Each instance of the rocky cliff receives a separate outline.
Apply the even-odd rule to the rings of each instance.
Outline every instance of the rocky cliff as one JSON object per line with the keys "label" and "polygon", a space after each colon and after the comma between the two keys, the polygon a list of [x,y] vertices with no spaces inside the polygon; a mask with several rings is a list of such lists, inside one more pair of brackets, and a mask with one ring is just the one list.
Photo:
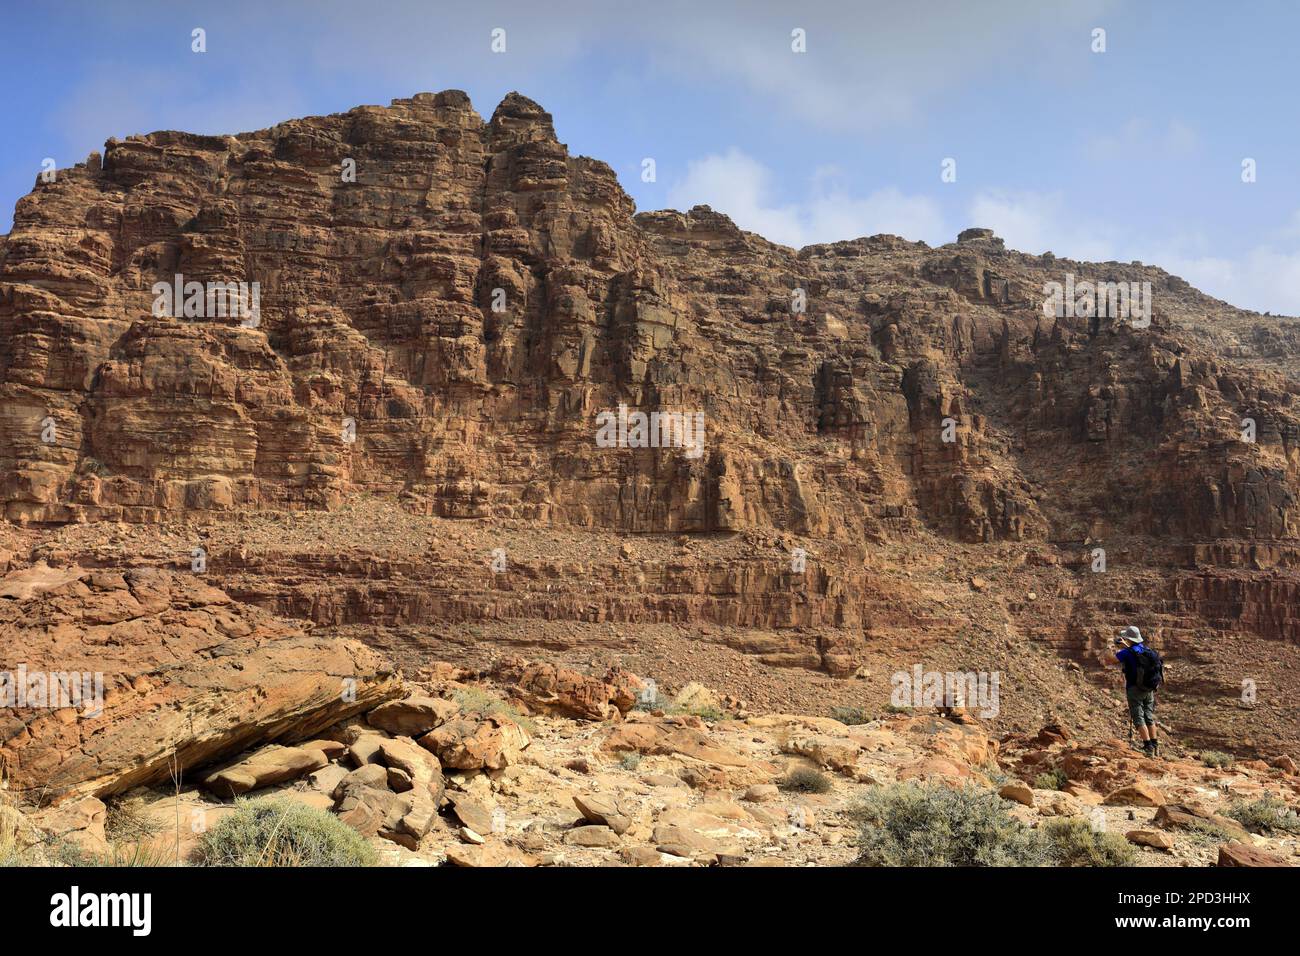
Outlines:
{"label": "rocky cliff", "polygon": [[[367,626],[370,640],[411,651],[524,642],[584,654],[593,646],[633,654],[662,625],[676,641],[840,677],[917,660],[1013,668],[1024,644],[1043,651],[1018,696],[1036,719],[1058,705],[1082,721],[1106,667],[1106,634],[1133,619],[1185,662],[1180,725],[1219,744],[1294,744],[1300,733],[1286,700],[1300,647],[1293,597],[1300,585],[1299,417],[1295,322],[1233,309],[1153,266],[1021,255],[979,228],[938,249],[884,235],[792,250],[745,232],[708,207],[638,214],[607,164],[569,155],[540,106],[512,93],[484,123],[463,93],[448,91],[220,138],[165,131],[114,142],[18,201],[12,233],[0,242],[0,488],[17,565],[43,556],[100,568],[131,559],[188,565],[199,525],[216,581],[243,600],[332,627]],[[1042,308],[1049,285],[1086,282],[1149,289],[1145,317]],[[379,543],[385,520],[354,509],[358,500],[387,502],[415,532],[399,546]],[[257,283],[254,310],[214,309],[210,287]],[[622,426],[602,442],[602,421],[659,413],[645,434]],[[751,697],[763,678],[727,672],[714,683]],[[1084,669],[1053,699],[1052,661]],[[1256,711],[1233,709],[1245,679],[1261,688]],[[328,516],[306,537],[292,533],[299,512]],[[682,656],[665,651],[657,667],[686,678]],[[177,282],[202,284],[199,297],[159,295]],[[463,637],[470,622],[496,622],[477,640]]]}

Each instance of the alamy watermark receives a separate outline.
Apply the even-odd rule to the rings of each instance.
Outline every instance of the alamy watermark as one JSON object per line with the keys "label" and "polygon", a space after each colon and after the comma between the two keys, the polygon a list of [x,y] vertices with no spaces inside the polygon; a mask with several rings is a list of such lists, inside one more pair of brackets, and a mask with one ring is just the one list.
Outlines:
{"label": "alamy watermark", "polygon": [[102,715],[104,698],[104,678],[102,672],[53,672],[28,669],[26,664],[20,664],[16,671],[0,671],[0,708],[43,709],[81,708],[83,717],[93,718]]}
{"label": "alamy watermark", "polygon": [[918,663],[909,671],[896,671],[891,678],[892,689],[891,704],[897,708],[952,707],[970,708],[980,717],[985,719],[996,717],[1000,711],[1000,672],[948,672],[926,671]]}
{"label": "alamy watermark", "polygon": [[154,283],[151,289],[154,299],[152,310],[155,317],[194,318],[239,318],[242,326],[256,329],[260,324],[260,282],[185,281],[183,275],[175,274],[172,284],[162,281]]}
{"label": "alamy watermark", "polygon": [[602,411],[596,416],[597,430],[595,438],[597,446],[603,448],[682,448],[686,458],[697,459],[703,455],[705,443],[705,424],[703,412],[654,412],[629,411],[627,404],[620,404],[617,411]]}
{"label": "alamy watermark", "polygon": [[1072,273],[1067,273],[1064,283],[1052,281],[1044,283],[1043,290],[1044,297],[1043,311],[1046,316],[1090,318],[1096,316],[1128,321],[1135,328],[1150,327],[1152,315],[1152,294],[1150,282],[1092,282],[1087,280],[1077,281]]}

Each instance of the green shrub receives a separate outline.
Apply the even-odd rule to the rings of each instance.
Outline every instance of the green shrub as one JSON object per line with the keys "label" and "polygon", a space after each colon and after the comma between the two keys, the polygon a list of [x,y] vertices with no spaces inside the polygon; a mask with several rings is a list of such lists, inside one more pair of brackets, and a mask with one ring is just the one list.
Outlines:
{"label": "green shrub", "polygon": [[979,770],[994,786],[999,788],[1017,779],[1008,774],[993,761],[980,766]]}
{"label": "green shrub", "polygon": [[1044,842],[1047,854],[1052,863],[1061,866],[1116,867],[1132,866],[1136,858],[1136,850],[1125,839],[1116,834],[1094,831],[1087,821],[1077,818],[1049,820],[1040,826],[1040,837]]}
{"label": "green shrub", "polygon": [[669,697],[656,692],[655,698],[645,698],[639,697],[633,706],[633,710],[647,712],[660,711],[666,716],[680,716],[685,715],[696,716],[705,721],[714,722],[727,719],[727,714],[717,706],[710,704],[700,704],[688,707],[678,705]]}
{"label": "green shrub", "polygon": [[111,845],[107,853],[93,859],[89,865],[117,868],[153,868],[179,865],[174,848],[161,841],[147,841]]}
{"label": "green shrub", "polygon": [[1251,802],[1237,801],[1226,810],[1226,815],[1241,823],[1244,828],[1252,832],[1264,834],[1273,832],[1300,833],[1300,815],[1284,801],[1272,795],[1265,795]]}
{"label": "green shrub", "polygon": [[874,788],[853,812],[861,827],[858,866],[982,867],[1039,865],[1047,860],[1043,843],[1036,833],[1008,814],[1005,802],[990,791],[969,787],[958,790],[943,785],[909,782]]}
{"label": "green shrub", "polygon": [[1059,768],[1036,775],[1033,785],[1033,789],[1058,790],[1064,790],[1069,781],[1065,773]]}
{"label": "green shrub", "polygon": [[829,777],[820,771],[807,767],[798,767],[791,770],[785,777],[778,781],[778,786],[781,790],[789,792],[820,793],[829,792],[832,788],[832,783]]}
{"label": "green shrub", "polygon": [[1218,751],[1209,750],[1200,752],[1199,757],[1204,766],[1219,769],[1224,769],[1232,767],[1234,763],[1234,759],[1232,755]]}
{"label": "green shrub", "polygon": [[1199,818],[1192,820],[1181,827],[1184,836],[1192,843],[1198,846],[1207,847],[1216,846],[1230,841],[1234,837],[1231,833],[1213,821]]}
{"label": "green shrub", "polygon": [[687,708],[675,707],[665,710],[669,714],[685,714],[699,717],[702,721],[715,722],[726,719],[726,714],[717,707],[709,706],[697,706]]}
{"label": "green shrub", "polygon": [[668,709],[669,705],[669,701],[660,695],[657,690],[653,697],[638,695],[632,709],[637,711],[648,712],[660,709]]}
{"label": "green shrub", "polygon": [[201,865],[215,866],[273,867],[372,866],[377,858],[375,850],[354,830],[326,811],[283,799],[238,800],[234,812],[224,817],[201,837],[198,854]]}
{"label": "green shrub", "polygon": [[499,715],[507,717],[522,727],[531,735],[536,733],[537,729],[535,722],[516,707],[501,698],[479,688],[467,687],[454,691],[453,698],[464,714],[483,717],[493,715]]}
{"label": "green shrub", "polygon": [[872,719],[862,707],[855,706],[831,707],[830,717],[846,725],[859,725],[866,724]]}
{"label": "green shrub", "polygon": [[642,759],[642,755],[635,751],[627,751],[622,754],[620,758],[620,765],[624,770],[633,771],[639,767]]}

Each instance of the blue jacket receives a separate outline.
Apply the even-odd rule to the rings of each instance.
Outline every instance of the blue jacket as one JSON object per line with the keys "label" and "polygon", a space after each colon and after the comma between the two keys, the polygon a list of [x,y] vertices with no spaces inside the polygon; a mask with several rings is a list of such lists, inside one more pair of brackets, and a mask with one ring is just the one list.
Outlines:
{"label": "blue jacket", "polygon": [[1115,656],[1123,666],[1127,688],[1134,687],[1138,685],[1138,664],[1137,655],[1144,648],[1144,644],[1138,643],[1117,652]]}

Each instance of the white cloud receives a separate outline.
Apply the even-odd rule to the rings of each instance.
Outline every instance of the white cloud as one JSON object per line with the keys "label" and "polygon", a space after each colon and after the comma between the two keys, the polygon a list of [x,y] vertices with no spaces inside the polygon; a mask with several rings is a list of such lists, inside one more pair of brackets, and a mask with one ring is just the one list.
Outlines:
{"label": "white cloud", "polygon": [[[1008,50],[1033,50],[1033,56],[1015,62],[1015,69],[1052,80],[1059,76],[1059,60],[1073,49],[1084,49],[1097,17],[1113,6],[1113,0],[1062,0],[1048,5],[1036,0],[990,0],[978,4],[962,0],[877,0],[871,3],[849,4],[832,0],[805,0],[797,5],[766,0],[730,0],[706,5],[690,0],[668,0],[662,5],[671,10],[647,23],[646,30],[660,41],[653,53],[660,69],[668,75],[699,77],[698,82],[737,81],[761,98],[767,112],[789,115],[826,129],[864,131],[923,118],[925,108],[961,88],[992,81],[1011,69]],[[791,52],[791,29],[806,30],[806,53]]]}
{"label": "white cloud", "polygon": [[1184,279],[1203,292],[1242,308],[1300,316],[1300,249],[1288,250],[1261,244],[1234,258],[1211,256],[1182,256],[1171,254],[1151,259],[1152,263]]}
{"label": "white cloud", "polygon": [[779,202],[774,199],[774,177],[769,169],[750,156],[734,148],[723,154],[716,154],[688,163],[685,177],[668,190],[669,205],[682,210],[703,203],[731,217],[740,227],[757,233],[770,240],[797,248],[812,243],[829,242],[890,232],[908,239],[940,243],[952,237],[937,202],[925,196],[909,196],[892,187],[854,198],[835,182],[837,171],[832,167],[818,168],[809,179],[807,198],[797,202]]}
{"label": "white cloud", "polygon": [[1118,258],[1117,243],[1107,226],[1085,220],[1067,210],[1062,195],[1022,191],[989,190],[978,194],[969,207],[970,225],[991,228],[1013,249],[1034,254],[1051,251],[1058,256],[1089,261],[1104,261]]}
{"label": "white cloud", "polygon": [[1089,128],[1085,144],[1086,153],[1093,161],[1131,164],[1140,159],[1144,165],[1153,166],[1161,163],[1185,160],[1199,150],[1201,143],[1200,135],[1194,127],[1177,119],[1171,119],[1163,124],[1156,124],[1145,118],[1132,117],[1112,133],[1103,125]]}
{"label": "white cloud", "polygon": [[1188,233],[1167,241],[1131,236],[1105,223],[1072,213],[1060,195],[1029,192],[989,191],[978,195],[969,208],[969,224],[990,227],[1013,249],[1038,255],[1049,250],[1062,257],[1092,262],[1141,260],[1178,276],[1205,293],[1242,308],[1300,315],[1300,210],[1293,213],[1272,234],[1273,241],[1254,246],[1233,257],[1206,252],[1216,244],[1204,234]]}

